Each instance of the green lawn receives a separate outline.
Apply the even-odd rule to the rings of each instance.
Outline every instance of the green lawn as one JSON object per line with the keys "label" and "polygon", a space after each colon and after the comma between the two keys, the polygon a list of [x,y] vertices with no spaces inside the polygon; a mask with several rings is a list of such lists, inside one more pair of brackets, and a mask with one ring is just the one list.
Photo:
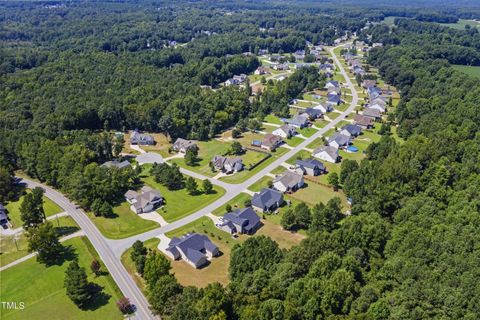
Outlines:
{"label": "green lawn", "polygon": [[322,119],[318,120],[316,120],[314,124],[316,128],[321,128],[325,127],[328,123],[330,123],[329,121]]}
{"label": "green lawn", "polygon": [[322,137],[318,137],[320,138],[317,138],[311,142],[311,143],[307,145],[307,148],[311,149],[315,149],[316,148],[324,145],[324,142]]}
{"label": "green lawn", "polygon": [[333,120],[339,117],[342,114],[335,112],[331,112],[327,114],[328,118],[331,118],[329,119]]}
{"label": "green lawn", "polygon": [[277,175],[282,173],[287,170],[284,166],[279,166],[277,167],[271,171],[272,174]]}
{"label": "green lawn", "polygon": [[234,210],[238,208],[241,208],[245,206],[244,204],[246,200],[251,200],[251,196],[247,193],[241,192],[231,200],[219,207],[211,212],[215,215],[223,215],[226,211],[226,207],[228,203],[232,208]]}
{"label": "green lawn", "polygon": [[454,69],[474,77],[480,78],[480,66],[474,66],[456,65],[452,65],[452,66]]}
{"label": "green lawn", "polygon": [[279,127],[263,124],[262,125],[262,131],[269,133],[271,133]]}
{"label": "green lawn", "polygon": [[297,101],[297,103],[295,105],[302,107],[310,107],[314,105],[316,105],[316,103],[309,101]]}
{"label": "green lawn", "polygon": [[313,96],[316,94],[309,94],[305,93],[304,95],[303,93],[303,100],[307,100],[315,102],[321,102],[325,99],[318,99]]}
{"label": "green lawn", "polygon": [[[121,258],[121,262],[132,277],[136,283],[139,288],[141,289],[144,294],[146,294],[146,283],[144,279],[136,272],[136,268],[134,262],[132,261],[130,256],[132,251],[131,247],[122,254]],[[156,250],[160,241],[158,238],[153,238],[144,242],[144,246],[148,249],[152,250]]]}
{"label": "green lawn", "polygon": [[95,277],[90,270],[90,264],[93,259],[101,260],[86,237],[80,237],[66,241],[64,245],[71,246],[79,260],[79,264],[86,269],[90,281],[103,288],[103,294],[98,296],[87,306],[86,310],[79,309],[67,296],[63,285],[65,274],[69,261],[65,261],[60,265],[55,265],[48,267],[39,263],[33,258],[21,263],[2,272],[2,280],[0,284],[2,295],[2,301],[25,302],[25,310],[3,309],[1,318],[6,320],[19,319],[37,319],[46,318],[53,320],[74,319],[78,320],[87,319],[124,319],[118,310],[115,303],[122,295],[110,275]]}
{"label": "green lawn", "polygon": [[[268,182],[273,180],[273,178],[268,176],[264,176],[256,182],[248,187],[248,189],[254,192],[258,192],[264,188],[268,187]],[[281,167],[284,169],[286,168]]]}
{"label": "green lawn", "polygon": [[287,163],[291,164],[295,164],[296,160],[298,159],[302,159],[309,158],[312,156],[310,152],[306,150],[302,150],[300,151],[292,157],[286,161]]}
{"label": "green lawn", "polygon": [[228,176],[224,177],[222,177],[219,179],[228,183],[241,183],[245,181],[252,176],[264,168],[284,154],[289,151],[288,149],[284,148],[277,148],[277,150],[273,152],[271,157],[263,162],[252,170],[244,170],[233,175]]}
{"label": "green lawn", "polygon": [[[224,189],[218,186],[213,187],[214,192],[210,194],[206,194],[202,193],[197,195],[189,195],[186,189],[177,190],[173,191],[169,190],[164,186],[156,182],[153,177],[148,172],[148,167],[144,166],[144,173],[142,176],[142,180],[148,185],[155,189],[159,190],[167,203],[162,208],[157,210],[167,222],[172,222],[188,215],[206,206],[221,197],[225,193]],[[201,189],[202,181],[195,179]],[[231,176],[233,177],[238,174]]]}
{"label": "green lawn", "polygon": [[[16,239],[12,236],[4,236],[0,237],[0,266],[6,265],[20,258],[29,254],[28,249],[28,241],[27,237],[25,233],[18,234]],[[62,216],[64,217],[57,218],[50,221],[53,225],[57,233],[61,236],[65,236],[69,234],[73,233],[79,230],[79,227],[76,223],[71,217],[67,216]]]}
{"label": "green lawn", "polygon": [[178,164],[181,167],[185,168],[189,170],[194,171],[206,176],[211,177],[215,176],[218,172],[212,172],[209,165],[212,159],[216,155],[224,155],[230,148],[230,143],[223,142],[213,139],[209,141],[201,141],[197,142],[199,149],[199,156],[198,154],[199,161],[193,166],[188,166],[183,158],[172,159],[170,162]]}
{"label": "green lawn", "polygon": [[[20,208],[22,201],[23,203],[24,196],[22,196],[16,201],[10,202],[4,206],[8,211],[8,215],[13,228],[21,227],[23,223],[21,219]],[[43,206],[45,214],[48,217],[62,212],[63,210],[58,205],[44,195],[43,200]],[[31,192],[28,189],[27,192]]]}
{"label": "green lawn", "polygon": [[298,133],[302,134],[305,137],[310,137],[318,131],[318,130],[315,129],[311,127],[305,127],[307,128],[297,129]]}
{"label": "green lawn", "polygon": [[306,187],[303,188],[287,196],[300,202],[304,202],[311,206],[321,202],[325,204],[329,200],[335,197],[339,197],[341,199],[344,209],[348,208],[348,206],[345,195],[340,191],[336,192],[331,188],[321,184],[312,182],[312,181],[305,180]]}
{"label": "green lawn", "polygon": [[305,140],[299,137],[294,136],[288,139],[285,139],[285,142],[290,146],[294,147],[298,145],[304,141]]}
{"label": "green lawn", "polygon": [[284,123],[278,117],[272,114],[270,114],[265,117],[264,122],[266,122],[274,124],[282,125]]}
{"label": "green lawn", "polygon": [[443,26],[445,26],[459,30],[465,30],[465,26],[467,25],[471,25],[469,26],[480,28],[480,23],[472,20],[460,19],[459,20],[457,23],[439,23]]}
{"label": "green lawn", "polygon": [[161,226],[158,223],[140,218],[139,215],[130,210],[130,206],[127,202],[123,202],[118,206],[114,208],[114,216],[110,217],[96,217],[93,213],[89,212],[87,213],[90,218],[105,237],[113,239],[118,239],[125,238],[154,229]]}

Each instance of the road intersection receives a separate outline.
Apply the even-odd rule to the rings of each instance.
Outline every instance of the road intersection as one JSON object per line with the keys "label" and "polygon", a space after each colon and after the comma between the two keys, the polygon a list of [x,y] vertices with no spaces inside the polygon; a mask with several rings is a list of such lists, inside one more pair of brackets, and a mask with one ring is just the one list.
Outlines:
{"label": "road intersection", "polygon": [[43,184],[24,178],[23,182],[27,184],[28,188],[33,188],[39,186],[45,189],[45,195],[60,206],[75,220],[95,248],[110,273],[122,292],[136,307],[135,318],[140,319],[152,319],[156,318],[149,309],[148,301],[120,261],[121,254],[137,240],[145,241],[155,237],[160,237],[168,232],[181,227],[211,213],[215,209],[223,205],[263,177],[268,175],[275,168],[282,165],[300,151],[305,148],[316,139],[323,136],[327,131],[333,128],[347,116],[354,111],[358,103],[358,95],[350,78],[333,51],[336,48],[330,48],[329,52],[352,93],[352,100],[348,108],[335,119],[296,146],[291,149],[247,180],[239,184],[230,184],[220,180],[212,179],[186,169],[181,169],[182,173],[201,179],[209,179],[215,184],[223,188],[227,191],[221,198],[192,214],[181,219],[147,232],[124,239],[115,240],[104,237],[83,210],[79,208],[61,193]]}

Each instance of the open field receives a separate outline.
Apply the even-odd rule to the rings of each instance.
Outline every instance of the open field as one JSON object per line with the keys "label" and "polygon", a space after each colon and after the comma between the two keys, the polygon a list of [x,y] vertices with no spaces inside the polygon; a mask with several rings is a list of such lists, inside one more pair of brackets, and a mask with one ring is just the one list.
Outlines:
{"label": "open field", "polygon": [[475,77],[480,78],[480,66],[472,66],[456,65],[452,65],[452,67],[456,70],[460,71],[464,73]]}
{"label": "open field", "polygon": [[[142,179],[145,183],[155,189],[159,190],[167,203],[161,208],[156,210],[168,223],[184,217],[192,213],[209,204],[219,198],[225,193],[224,189],[218,186],[213,185],[213,192],[210,194],[201,193],[196,195],[190,195],[185,188],[180,190],[176,190],[172,191],[167,189],[166,187],[154,181],[154,177],[149,174],[144,174],[149,171],[144,171]],[[201,189],[202,181],[195,179]]]}
{"label": "open field", "polygon": [[293,193],[288,195],[288,198],[292,198],[300,202],[304,202],[309,205],[312,206],[320,202],[326,203],[331,199],[338,196],[341,200],[344,208],[348,208],[346,198],[342,191],[338,191],[336,192],[331,188],[321,184],[315,183],[306,179],[305,180],[306,187],[303,188]]}
{"label": "open field", "polygon": [[[25,232],[17,234],[16,238],[13,236],[4,236],[0,237],[0,266],[6,265],[16,260],[29,254],[28,249],[28,240]],[[57,233],[61,236],[65,236],[69,234],[73,233],[79,230],[79,227],[71,217],[67,216],[64,216],[50,221],[53,225]]]}
{"label": "open field", "polygon": [[88,212],[88,215],[103,235],[108,238],[117,239],[125,238],[151,230],[160,226],[158,223],[140,218],[139,215],[130,210],[130,206],[126,201],[114,208],[114,215],[111,217],[96,217],[92,212]]}
{"label": "open field", "polygon": [[270,114],[265,117],[264,122],[266,122],[274,124],[282,125],[283,123],[280,119],[280,118],[274,115]]}
{"label": "open field", "polygon": [[[33,258],[21,263],[2,272],[2,280],[0,284],[3,301],[21,301],[25,303],[25,310],[2,309],[2,319],[39,319],[41,314],[52,320],[75,319],[123,319],[115,304],[122,295],[110,275],[102,275],[95,278],[90,269],[90,264],[93,259],[99,260],[97,253],[86,237],[77,237],[63,243],[67,246],[71,246],[73,253],[67,256],[59,264],[48,267],[39,263]],[[103,289],[103,293],[98,295],[84,310],[79,309],[67,296],[63,285],[66,269],[69,263],[76,255],[79,259],[79,264],[86,269],[89,280]],[[101,268],[106,271],[105,267]]]}
{"label": "open field", "polygon": [[441,25],[459,30],[465,30],[465,26],[468,25],[472,26],[473,27],[480,28],[480,22],[472,20],[460,19],[459,20],[457,23],[440,23]]}
{"label": "open field", "polygon": [[[4,206],[7,209],[9,218],[13,228],[21,227],[23,223],[21,219],[20,208],[24,198],[22,195],[17,201],[10,202]],[[43,206],[45,214],[48,217],[62,212],[63,210],[56,204],[48,198],[44,196],[43,199]],[[27,192],[31,192],[28,189]]]}

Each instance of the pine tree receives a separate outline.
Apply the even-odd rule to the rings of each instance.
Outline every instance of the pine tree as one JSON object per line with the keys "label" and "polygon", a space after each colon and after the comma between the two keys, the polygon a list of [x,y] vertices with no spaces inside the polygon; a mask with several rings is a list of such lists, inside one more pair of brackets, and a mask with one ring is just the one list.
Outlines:
{"label": "pine tree", "polygon": [[204,180],[203,181],[203,185],[202,185],[204,193],[206,194],[210,194],[213,190],[213,186],[211,182],[209,181],[211,180],[206,179]]}
{"label": "pine tree", "polygon": [[87,275],[84,268],[80,267],[77,260],[73,260],[69,265],[65,273],[64,288],[65,286],[67,295],[78,307],[82,308],[88,301],[92,297],[89,289],[89,283],[87,279]]}
{"label": "pine tree", "polygon": [[37,226],[42,223],[45,219],[45,215],[43,207],[43,189],[37,187],[33,189],[31,193],[27,193],[24,197],[24,199],[20,207],[21,218],[23,222],[23,227],[26,229]]}
{"label": "pine tree", "polygon": [[190,177],[189,176],[186,180],[186,184],[185,185],[187,190],[190,195],[197,193],[198,184],[197,183],[194,178]]}
{"label": "pine tree", "polygon": [[28,241],[28,248],[29,252],[37,252],[37,260],[40,262],[47,263],[54,260],[59,254],[63,247],[60,243],[58,235],[55,231],[53,226],[50,222],[46,222],[38,226],[29,228],[27,235]]}

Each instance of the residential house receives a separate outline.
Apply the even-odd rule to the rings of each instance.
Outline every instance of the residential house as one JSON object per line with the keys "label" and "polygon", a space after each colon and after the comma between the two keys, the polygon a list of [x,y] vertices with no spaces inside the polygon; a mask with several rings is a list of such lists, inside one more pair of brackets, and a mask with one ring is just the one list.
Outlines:
{"label": "residential house", "polygon": [[366,107],[369,109],[372,109],[377,110],[381,113],[385,113],[386,110],[385,105],[383,107],[381,104],[375,103],[374,104],[370,104]]}
{"label": "residential house", "polygon": [[266,134],[264,138],[261,143],[261,148],[271,151],[273,151],[283,143],[283,141],[281,137],[276,135],[270,134]]}
{"label": "residential house", "polygon": [[374,80],[365,79],[367,80],[363,80],[361,85],[362,85],[363,88],[368,89],[372,87],[376,87],[376,81]]}
{"label": "residential house", "polygon": [[369,105],[377,104],[383,107],[384,108],[386,108],[387,102],[384,100],[387,100],[383,97],[378,97],[376,98],[372,100],[371,99]]}
{"label": "residential house", "polygon": [[296,60],[303,60],[305,57],[305,50],[297,50],[296,52],[295,50],[294,56]]}
{"label": "residential house", "polygon": [[283,124],[283,125],[279,127],[272,132],[273,135],[279,136],[283,138],[289,138],[294,135],[296,134],[296,132],[295,127],[292,126],[287,124]]}
{"label": "residential house", "polygon": [[352,137],[356,137],[360,135],[362,130],[363,129],[359,126],[354,124],[348,124],[341,128],[340,133],[343,135]]}
{"label": "residential house", "polygon": [[355,75],[359,75],[364,76],[366,73],[364,69],[360,66],[356,66],[354,67],[353,67],[352,71]]}
{"label": "residential house", "polygon": [[131,204],[130,209],[134,212],[138,214],[142,213],[146,213],[152,211],[160,205],[162,204],[164,200],[159,191],[158,191],[147,186],[141,187],[141,194],[133,190],[128,190],[124,195],[127,202]]}
{"label": "residential house", "polygon": [[338,149],[347,147],[351,144],[351,140],[350,136],[344,135],[339,132],[337,132],[328,139],[328,142],[329,146],[332,146]]}
{"label": "residential house", "polygon": [[231,234],[239,233],[242,234],[253,234],[262,224],[259,217],[255,212],[252,207],[247,207],[245,208],[238,209],[232,212],[225,213],[223,217],[219,219],[221,221],[217,226],[218,228]]}
{"label": "residential house", "polygon": [[131,167],[131,166],[130,162],[126,160],[122,161],[121,162],[117,160],[112,160],[114,161],[108,161],[102,164],[101,167],[111,168],[116,167],[114,168],[122,169],[127,167]]}
{"label": "residential house", "polygon": [[339,157],[338,153],[338,149],[332,146],[324,146],[317,148],[313,151],[312,155],[316,158],[332,163],[336,163],[337,162]]}
{"label": "residential house", "polygon": [[199,268],[205,265],[208,260],[219,255],[220,253],[219,248],[214,244],[213,244],[207,236],[196,233],[189,233],[181,237],[175,237],[169,242],[168,246],[165,250],[166,254],[175,260],[182,259],[195,268]]}
{"label": "residential house", "polygon": [[225,85],[227,86],[234,85],[239,85],[245,82],[247,78],[248,77],[244,74],[240,74],[242,75],[234,75],[233,78],[231,78],[225,81]]}
{"label": "residential house", "polygon": [[324,102],[317,105],[312,108],[320,110],[324,114],[328,112],[330,112],[334,110],[333,104],[326,102]]}
{"label": "residential house", "polygon": [[216,169],[228,174],[238,172],[242,170],[244,166],[241,158],[237,157],[229,158],[217,155],[213,157],[212,162],[215,168]]}
{"label": "residential house", "polygon": [[328,88],[328,94],[335,94],[339,96],[341,95],[341,88],[339,87],[332,87]]}
{"label": "residential house", "polygon": [[296,115],[290,119],[286,119],[285,118],[284,123],[289,124],[297,128],[303,128],[307,126],[308,124],[308,115],[304,114],[298,114]]}
{"label": "residential house", "polygon": [[373,119],[376,120],[381,119],[381,114],[379,110],[371,108],[365,108],[362,113],[362,115]]}
{"label": "residential house", "polygon": [[304,181],[303,176],[291,171],[286,170],[285,172],[275,178],[273,182],[273,187],[279,191],[284,192],[293,192],[297,190],[302,187],[303,187],[304,183]]}
{"label": "residential house", "polygon": [[304,160],[296,160],[294,170],[296,173],[304,175],[317,176],[321,174],[326,172],[326,168],[323,163],[315,159],[306,159]]}
{"label": "residential house", "polygon": [[256,75],[263,75],[270,74],[270,71],[264,67],[260,67],[256,69],[254,73]]}
{"label": "residential house", "polygon": [[153,136],[140,133],[138,130],[135,130],[131,133],[130,138],[130,143],[133,145],[154,145],[155,143]]}
{"label": "residential house", "polygon": [[275,70],[280,71],[284,71],[289,70],[289,66],[286,64],[285,64],[279,63],[281,64],[276,64],[271,67]]}
{"label": "residential house", "polygon": [[314,120],[321,118],[322,118],[323,114],[323,112],[319,109],[317,109],[309,107],[304,110],[304,113],[308,115],[309,119],[313,121]]}
{"label": "residential house", "polygon": [[342,101],[339,95],[338,95],[334,93],[329,93],[327,96],[327,101],[332,104],[337,105],[339,105]]}
{"label": "residential house", "polygon": [[332,87],[340,87],[339,84],[339,82],[335,80],[331,80],[329,81],[325,84],[324,89],[328,89]]}
{"label": "residential house", "polygon": [[268,49],[259,49],[258,54],[259,55],[267,55],[268,53]]}
{"label": "residential house", "polygon": [[272,212],[284,204],[283,194],[281,192],[268,188],[263,188],[259,193],[255,193],[251,201],[252,207],[256,210],[260,212]]}
{"label": "residential house", "polygon": [[181,138],[177,138],[172,147],[173,150],[181,153],[185,153],[190,149],[198,149],[198,148],[197,144],[193,141],[192,140],[188,140]]}
{"label": "residential house", "polygon": [[355,124],[365,129],[372,128],[373,126],[373,122],[372,118],[360,114],[356,114],[354,118],[354,120]]}

